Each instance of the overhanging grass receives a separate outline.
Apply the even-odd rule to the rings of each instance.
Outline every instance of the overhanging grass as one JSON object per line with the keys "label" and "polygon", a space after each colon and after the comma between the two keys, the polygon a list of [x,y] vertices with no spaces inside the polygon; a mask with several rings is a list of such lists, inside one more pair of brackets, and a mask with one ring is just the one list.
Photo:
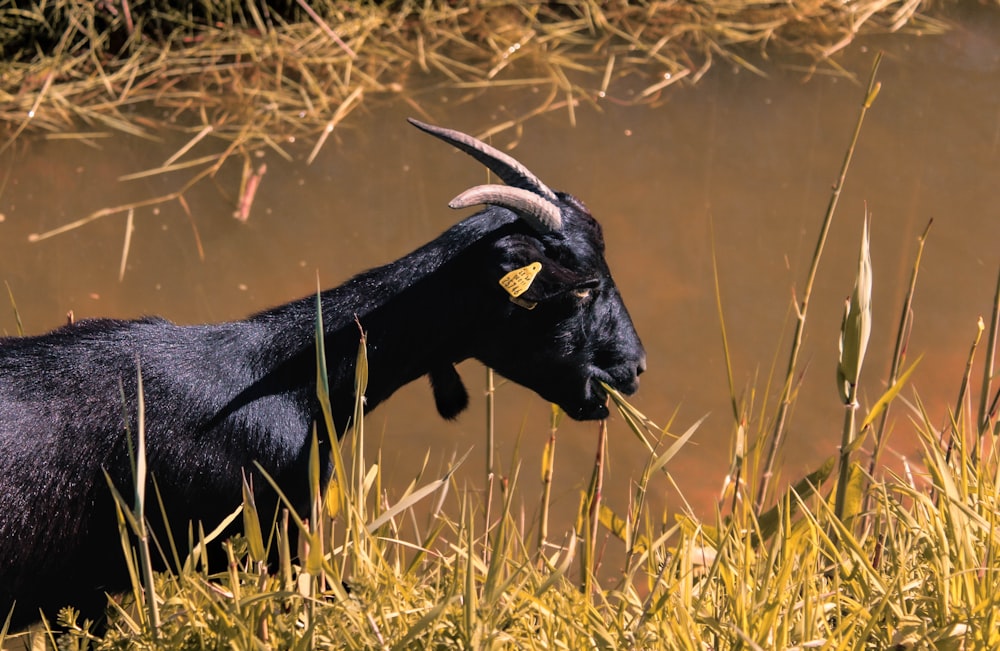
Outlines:
{"label": "overhanging grass", "polygon": [[[319,148],[330,131],[366,97],[401,94],[421,113],[415,90],[432,80],[467,89],[495,85],[549,88],[537,111],[567,108],[608,97],[616,101],[653,101],[665,87],[681,79],[696,80],[719,60],[750,66],[744,57],[751,52],[800,52],[817,61],[843,48],[858,34],[907,30],[928,33],[943,27],[923,12],[927,1],[857,0],[786,3],[701,1],[514,3],[485,0],[469,2],[334,2],[330,0],[234,3],[227,0],[185,3],[182,11],[161,0],[96,3],[70,0],[25,3],[0,3],[0,43],[3,49],[0,78],[0,121],[5,125],[6,147],[23,132],[64,138],[69,131],[89,139],[112,130],[153,137],[163,128],[210,128],[212,137],[276,147],[288,137],[309,137]],[[636,78],[634,95],[616,83],[626,77]]]}
{"label": "overhanging grass", "polygon": [[[188,140],[160,166],[123,176],[132,179],[179,171],[189,176],[171,191],[139,202],[107,206],[29,239],[36,242],[104,217],[177,201],[190,216],[185,193],[229,163],[243,166],[233,214],[245,221],[265,170],[252,154],[264,148],[289,161],[306,145],[310,164],[323,150],[338,125],[365,102],[379,98],[409,103],[415,115],[434,120],[422,107],[422,92],[442,86],[476,92],[499,87],[541,90],[535,103],[477,136],[487,137],[545,112],[564,111],[571,123],[580,104],[657,102],[668,85],[698,81],[718,60],[753,68],[748,59],[773,52],[805,54],[804,62],[817,65],[851,42],[858,34],[906,31],[935,34],[945,26],[924,12],[928,1],[863,0],[784,3],[694,0],[623,2],[514,3],[486,0],[454,4],[443,0],[339,3],[331,0],[235,3],[225,0],[186,3],[181,11],[165,0],[130,0],[98,3],[75,0],[32,1],[13,7],[0,1],[0,153],[7,151],[25,135],[90,143],[117,133],[158,140],[165,131],[180,131]],[[130,242],[127,229],[121,267],[124,272]],[[209,154],[191,157],[196,146]]]}

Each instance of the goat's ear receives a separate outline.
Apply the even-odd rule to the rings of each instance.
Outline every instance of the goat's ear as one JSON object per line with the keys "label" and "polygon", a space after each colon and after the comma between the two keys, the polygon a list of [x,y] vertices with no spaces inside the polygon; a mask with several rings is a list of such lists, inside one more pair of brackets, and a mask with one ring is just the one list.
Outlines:
{"label": "goat's ear", "polygon": [[571,269],[547,256],[535,240],[531,239],[516,241],[511,238],[504,247],[499,284],[517,304],[530,305],[551,299],[576,289],[592,288],[598,281],[592,277]]}
{"label": "goat's ear", "polygon": [[454,420],[468,405],[469,399],[467,391],[458,372],[452,364],[445,364],[430,370],[429,377],[437,410],[442,417],[448,420]]}

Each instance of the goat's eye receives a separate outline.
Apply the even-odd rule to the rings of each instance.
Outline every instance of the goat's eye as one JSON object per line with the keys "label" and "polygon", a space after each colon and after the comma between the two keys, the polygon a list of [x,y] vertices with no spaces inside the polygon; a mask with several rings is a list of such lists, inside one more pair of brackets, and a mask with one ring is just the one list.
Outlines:
{"label": "goat's eye", "polygon": [[590,297],[592,292],[591,288],[587,287],[580,288],[576,288],[572,290],[572,294],[576,297],[582,300]]}

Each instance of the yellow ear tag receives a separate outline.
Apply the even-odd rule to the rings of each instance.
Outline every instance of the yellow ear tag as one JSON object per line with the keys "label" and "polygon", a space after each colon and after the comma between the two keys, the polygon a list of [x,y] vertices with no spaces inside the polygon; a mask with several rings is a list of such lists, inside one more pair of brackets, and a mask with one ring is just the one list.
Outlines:
{"label": "yellow ear tag", "polygon": [[499,283],[511,298],[516,298],[527,291],[533,281],[542,268],[541,263],[536,261],[524,267],[513,270],[505,275],[500,279]]}

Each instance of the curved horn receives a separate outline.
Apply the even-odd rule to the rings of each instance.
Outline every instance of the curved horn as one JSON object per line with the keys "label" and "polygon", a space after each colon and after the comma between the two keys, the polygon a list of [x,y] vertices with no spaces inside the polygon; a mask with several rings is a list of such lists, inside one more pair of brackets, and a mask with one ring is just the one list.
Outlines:
{"label": "curved horn", "polygon": [[560,230],[562,223],[560,210],[557,205],[533,192],[522,188],[491,184],[472,187],[457,196],[449,203],[449,207],[456,209],[486,204],[509,208],[530,224],[538,231],[543,233]]}
{"label": "curved horn", "polygon": [[421,130],[447,142],[467,153],[483,164],[508,185],[530,191],[552,202],[558,201],[556,194],[523,165],[512,157],[473,137],[458,131],[428,124],[412,118],[407,118],[409,122]]}

